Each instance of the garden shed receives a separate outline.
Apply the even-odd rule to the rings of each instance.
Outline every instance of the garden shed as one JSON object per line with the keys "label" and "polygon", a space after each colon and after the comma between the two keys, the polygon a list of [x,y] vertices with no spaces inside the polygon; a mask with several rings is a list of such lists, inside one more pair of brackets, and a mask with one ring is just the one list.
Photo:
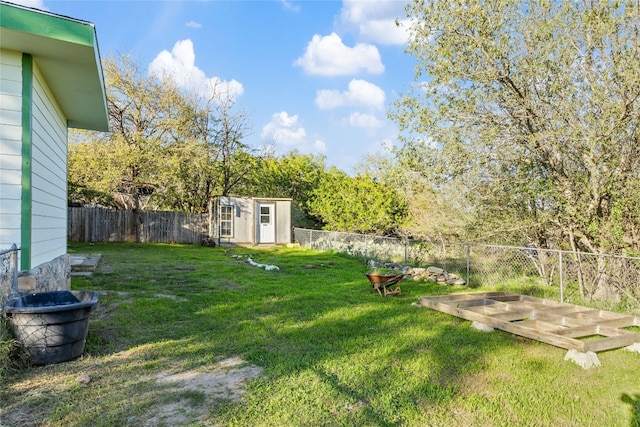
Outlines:
{"label": "garden shed", "polygon": [[291,199],[287,198],[235,197],[222,196],[217,196],[210,201],[209,211],[210,213],[209,236],[221,243],[250,244],[256,245],[263,244],[286,244],[292,241]]}
{"label": "garden shed", "polygon": [[108,131],[108,115],[105,89],[95,27],[92,23],[35,9],[0,1],[0,249],[7,248],[16,243],[20,249],[21,289],[39,291],[69,288],[69,258],[67,254],[67,184],[68,128]]}

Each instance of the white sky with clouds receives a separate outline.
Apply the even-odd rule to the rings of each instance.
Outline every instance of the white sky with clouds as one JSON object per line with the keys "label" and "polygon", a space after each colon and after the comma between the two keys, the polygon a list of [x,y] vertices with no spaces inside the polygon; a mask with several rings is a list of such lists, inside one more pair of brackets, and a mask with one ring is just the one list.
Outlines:
{"label": "white sky with clouds", "polygon": [[[17,3],[95,23],[101,57],[123,53],[132,54],[141,67],[151,73],[171,75],[182,87],[207,97],[223,94],[232,98],[247,111],[247,118],[252,131],[244,141],[257,148],[274,143],[277,154],[295,149],[302,153],[316,153],[326,156],[326,163],[350,173],[365,154],[378,152],[396,140],[397,128],[387,117],[390,104],[412,84],[414,60],[403,51],[408,26],[404,11],[405,1],[347,0],[342,1],[322,0],[186,1],[12,0]],[[399,29],[395,24],[396,18],[402,24]]]}

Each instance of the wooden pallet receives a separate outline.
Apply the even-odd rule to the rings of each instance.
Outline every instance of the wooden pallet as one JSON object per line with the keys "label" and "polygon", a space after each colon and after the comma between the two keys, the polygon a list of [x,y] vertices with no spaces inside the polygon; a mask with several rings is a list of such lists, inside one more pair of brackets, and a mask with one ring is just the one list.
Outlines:
{"label": "wooden pallet", "polygon": [[462,318],[569,350],[575,350],[579,352],[596,352],[629,346],[635,343],[640,343],[640,318],[627,315],[513,293],[503,292],[488,292],[471,294],[452,294],[444,296],[429,296],[418,299],[420,305]]}

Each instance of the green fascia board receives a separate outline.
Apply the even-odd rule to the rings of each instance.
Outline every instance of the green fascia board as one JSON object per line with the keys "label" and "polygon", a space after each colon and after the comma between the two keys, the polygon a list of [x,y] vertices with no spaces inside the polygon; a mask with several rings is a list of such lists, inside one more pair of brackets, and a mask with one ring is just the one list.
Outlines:
{"label": "green fascia board", "polygon": [[67,119],[68,127],[102,131],[109,131],[108,113],[104,80],[95,27],[92,23],[6,2],[0,0],[0,48],[26,53],[32,56],[34,65],[41,71]]}
{"label": "green fascia board", "polygon": [[16,5],[10,5],[6,3],[0,3],[0,26],[10,29],[22,32],[66,42],[88,46],[93,46],[95,42],[95,29],[91,23],[48,13],[19,7]]}

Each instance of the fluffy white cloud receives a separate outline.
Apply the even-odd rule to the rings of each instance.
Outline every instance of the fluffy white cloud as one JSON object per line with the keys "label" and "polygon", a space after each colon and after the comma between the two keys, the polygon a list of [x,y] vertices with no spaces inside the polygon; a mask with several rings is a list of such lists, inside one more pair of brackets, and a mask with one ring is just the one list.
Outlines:
{"label": "fluffy white cloud", "polygon": [[298,121],[298,115],[294,115],[290,116],[287,112],[283,111],[272,115],[271,121],[264,126],[261,133],[261,139],[268,143],[274,143],[278,152],[289,151],[295,149],[302,153],[322,153],[326,152],[326,144],[322,141],[316,138],[309,138],[304,128]]}
{"label": "fluffy white cloud", "polygon": [[243,85],[239,82],[235,80],[227,81],[222,80],[218,77],[207,77],[203,71],[195,65],[195,55],[192,41],[189,39],[177,41],[170,53],[166,49],[158,54],[154,60],[149,64],[149,74],[159,77],[165,77],[172,78],[179,87],[205,97],[210,98],[225,98],[234,99],[238,96],[242,95],[244,91]]}
{"label": "fluffy white cloud", "polygon": [[195,21],[192,20],[188,22],[184,25],[190,28],[193,28],[198,29],[202,27],[202,24],[199,23]]}
{"label": "fluffy white cloud", "polygon": [[379,74],[385,72],[378,49],[374,45],[359,43],[352,47],[347,47],[335,32],[327,36],[314,35],[312,39],[308,44],[304,55],[295,61],[293,65],[302,67],[305,72],[311,74],[331,76],[355,74],[363,70],[372,74]]}
{"label": "fluffy white cloud", "polygon": [[354,112],[350,114],[348,120],[348,124],[353,127],[365,128],[369,129],[376,128],[380,128],[384,125],[378,118],[373,115],[364,113]]}
{"label": "fluffy white cloud", "polygon": [[[361,39],[366,41],[383,44],[394,45],[399,45],[403,44],[407,41],[408,35],[407,30],[409,26],[409,21],[406,17],[406,13],[404,9],[405,3],[394,0],[364,1],[357,0],[343,0],[343,5],[340,18],[342,25],[355,30]],[[396,19],[402,25],[399,27],[395,24]]]}
{"label": "fluffy white cloud", "polygon": [[278,113],[273,114],[270,122],[263,127],[261,134],[261,138],[264,140],[273,140],[276,144],[280,144],[288,146],[294,146],[303,143],[307,136],[304,127],[298,124],[298,115],[289,116],[287,112],[283,111]]}
{"label": "fluffy white cloud", "polygon": [[318,90],[315,102],[320,109],[330,109],[345,106],[363,106],[374,109],[379,110],[384,107],[385,97],[384,91],[379,87],[364,80],[354,79],[349,82],[348,89],[342,92],[335,90]]}

